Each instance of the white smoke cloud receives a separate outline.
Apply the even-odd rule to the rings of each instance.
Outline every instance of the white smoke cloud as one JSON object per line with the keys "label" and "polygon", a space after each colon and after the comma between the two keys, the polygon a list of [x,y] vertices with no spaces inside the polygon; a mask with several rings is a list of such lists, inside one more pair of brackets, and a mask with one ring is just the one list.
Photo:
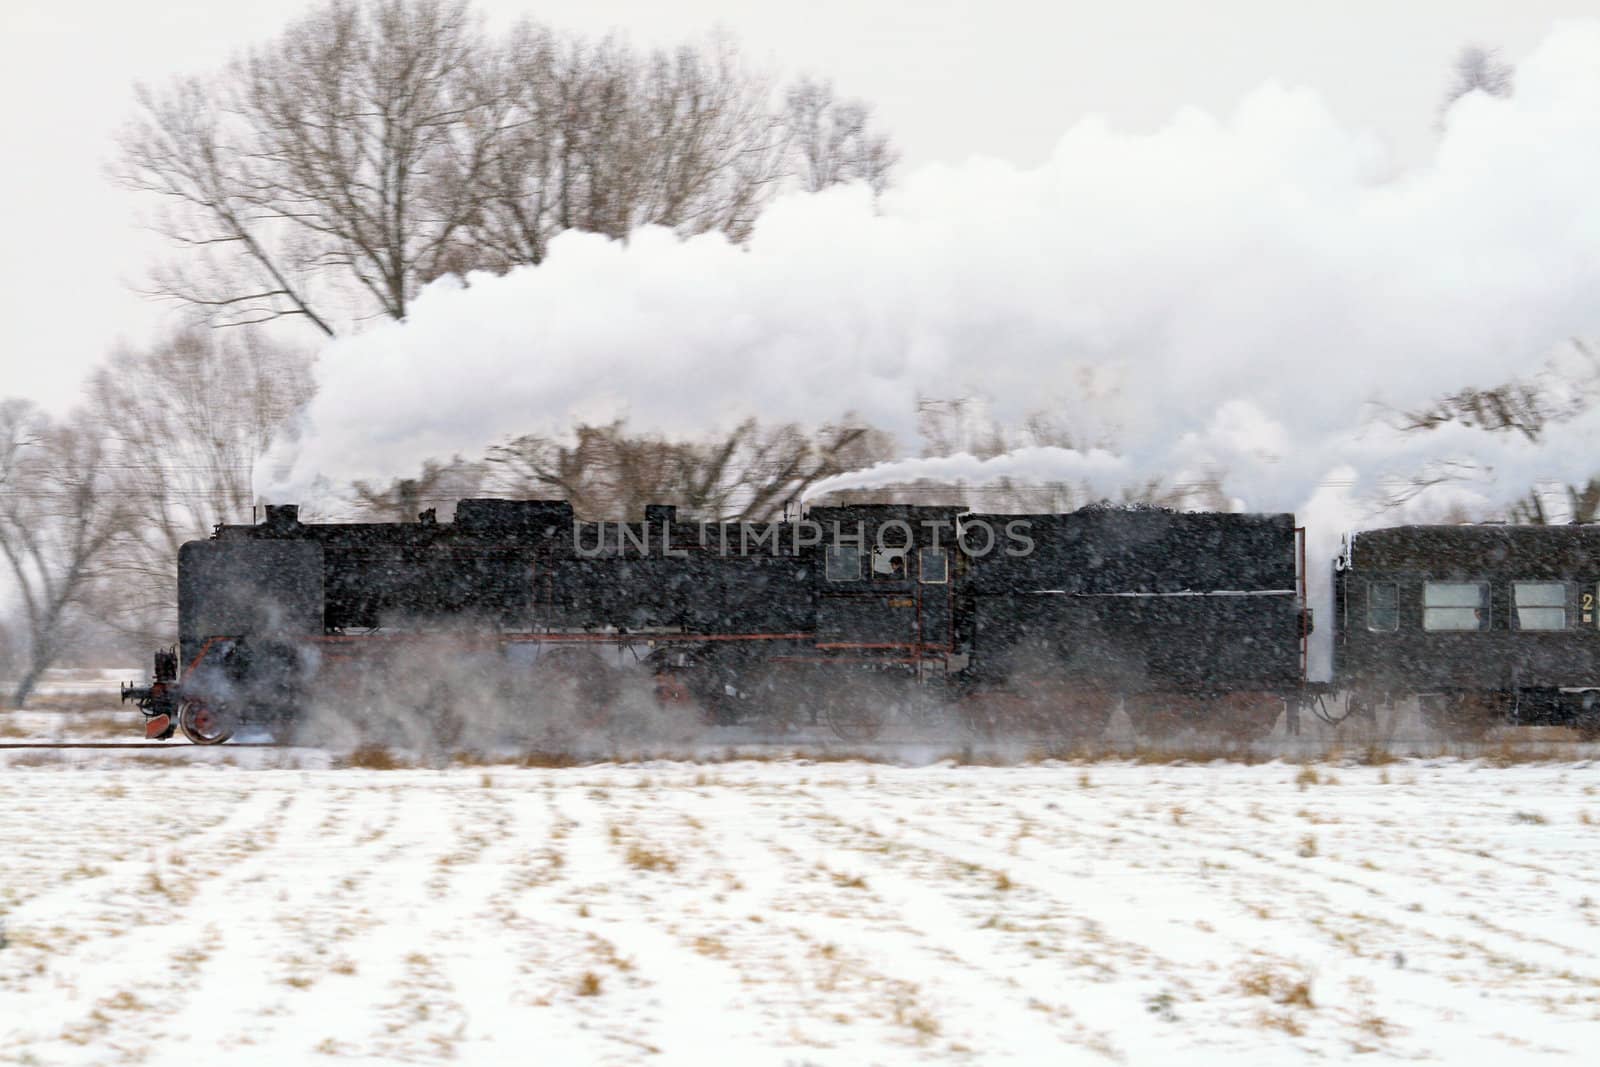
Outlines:
{"label": "white smoke cloud", "polygon": [[1128,482],[1129,466],[1122,458],[1102,449],[1078,450],[1049,446],[1029,446],[984,459],[965,453],[948,456],[906,459],[886,462],[817,481],[805,495],[815,497],[838,490],[879,488],[924,479],[947,484],[991,485],[1005,479],[1026,485],[1055,480],[1086,485],[1107,498]]}
{"label": "white smoke cloud", "polygon": [[[1570,338],[1600,336],[1600,23],[1564,25],[1519,65],[1514,98],[1467,95],[1452,107],[1432,158],[1399,173],[1373,137],[1341,127],[1314,92],[1266,84],[1221,118],[1186,108],[1154,134],[1121,134],[1095,118],[1071,126],[1046,164],[1028,169],[988,158],[915,170],[876,205],[861,187],[788,197],[771,206],[743,249],[713,235],[684,240],[647,228],[623,244],[573,232],[556,239],[543,266],[429,287],[405,324],[384,324],[328,345],[319,364],[320,389],[300,437],[282,442],[257,470],[257,488],[274,501],[301,498],[316,484],[411,474],[425,457],[477,453],[499,438],[625,414],[637,429],[694,435],[746,417],[819,423],[851,411],[913,443],[916,396],[982,395],[1003,422],[1047,409],[1063,424],[1095,427],[1083,440],[1114,439],[1117,457],[1061,449],[1011,457],[989,470],[1025,465],[1036,480],[1082,481],[1222,470],[1226,492],[1254,510],[1306,510],[1329,524],[1355,519],[1385,473],[1465,455],[1481,470],[1465,499],[1501,500],[1539,479],[1589,476],[1597,418],[1565,423],[1540,444],[1458,428],[1402,437],[1368,419],[1374,405],[1419,406],[1443,392],[1529,374]],[[1084,375],[1110,376],[1117,392],[1084,399]]]}

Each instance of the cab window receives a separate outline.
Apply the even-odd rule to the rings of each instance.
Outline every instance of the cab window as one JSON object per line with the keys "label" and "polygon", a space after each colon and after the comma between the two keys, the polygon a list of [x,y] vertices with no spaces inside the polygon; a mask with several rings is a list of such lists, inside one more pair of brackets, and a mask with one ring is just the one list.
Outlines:
{"label": "cab window", "polygon": [[909,550],[905,548],[876,547],[872,553],[872,575],[875,580],[886,581],[901,581],[907,577],[907,566]]}
{"label": "cab window", "polygon": [[826,553],[825,573],[828,580],[834,582],[857,581],[861,579],[861,551],[859,547],[851,545],[835,545],[827,548]]}
{"label": "cab window", "polygon": [[1367,584],[1367,628],[1375,632],[1394,632],[1398,629],[1399,617],[1398,586],[1396,582],[1374,581]]}
{"label": "cab window", "polygon": [[1535,581],[1521,581],[1513,583],[1515,611],[1514,616],[1516,629],[1526,631],[1555,631],[1568,629],[1568,587],[1566,582]]}
{"label": "cab window", "polygon": [[1423,612],[1424,629],[1430,631],[1465,631],[1484,630],[1488,628],[1489,609],[1488,584],[1480,582],[1429,582],[1424,583]]}

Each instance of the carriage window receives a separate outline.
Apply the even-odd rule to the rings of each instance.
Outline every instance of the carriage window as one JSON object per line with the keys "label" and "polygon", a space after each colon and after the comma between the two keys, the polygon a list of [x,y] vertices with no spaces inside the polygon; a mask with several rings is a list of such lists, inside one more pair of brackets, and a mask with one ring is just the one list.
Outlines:
{"label": "carriage window", "polygon": [[1565,630],[1568,625],[1567,615],[1568,593],[1567,583],[1561,582],[1514,582],[1514,588],[1516,628],[1520,630]]}
{"label": "carriage window", "polygon": [[861,580],[861,551],[859,547],[851,545],[837,545],[828,547],[826,553],[826,576],[829,581],[839,582]]}
{"label": "carriage window", "polygon": [[1486,629],[1488,622],[1488,588],[1486,583],[1472,582],[1425,582],[1424,587],[1424,629],[1431,631],[1469,631]]}
{"label": "carriage window", "polygon": [[945,584],[948,579],[948,562],[946,550],[941,548],[924,548],[919,552],[920,581],[925,584]]}
{"label": "carriage window", "polygon": [[1398,585],[1393,582],[1368,582],[1367,626],[1369,630],[1379,632],[1395,632],[1398,628],[1399,615],[1398,606]]}

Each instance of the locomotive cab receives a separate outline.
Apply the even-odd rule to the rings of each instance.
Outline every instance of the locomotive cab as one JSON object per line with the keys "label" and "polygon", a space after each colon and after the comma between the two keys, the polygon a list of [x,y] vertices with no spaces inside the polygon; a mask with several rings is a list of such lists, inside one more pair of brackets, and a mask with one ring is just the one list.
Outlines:
{"label": "locomotive cab", "polygon": [[944,657],[956,650],[951,588],[956,554],[958,508],[908,505],[849,505],[811,508],[807,517],[822,537],[823,564],[817,577],[817,648],[844,655],[900,660],[915,668],[923,668],[925,658],[934,657],[942,666]]}

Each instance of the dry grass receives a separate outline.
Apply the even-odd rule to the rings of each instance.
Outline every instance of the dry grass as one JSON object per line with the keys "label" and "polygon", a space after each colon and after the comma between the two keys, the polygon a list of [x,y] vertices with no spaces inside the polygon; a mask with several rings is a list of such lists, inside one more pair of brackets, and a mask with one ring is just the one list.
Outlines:
{"label": "dry grass", "polygon": [[[1107,741],[1060,746],[1023,739],[952,743],[932,750],[918,745],[914,761],[916,765],[945,760],[957,766],[991,767],[1070,763],[1080,768],[1080,782],[1088,787],[1087,768],[1102,762],[1184,766],[1224,762],[1238,766],[1253,766],[1285,759],[1301,764],[1301,788],[1314,784],[1336,784],[1338,779],[1325,769],[1331,764],[1384,766],[1414,757],[1453,757],[1506,765],[1520,763],[1571,761],[1592,758],[1592,753],[1571,744],[1509,739],[1494,744],[1441,746],[1432,751],[1413,749],[1401,756],[1378,742],[1350,750],[1334,740],[1312,752],[1297,748],[1292,756],[1273,740],[1247,744],[1223,738],[1192,737],[1173,743]],[[821,740],[789,746],[731,746],[715,752],[696,746],[680,750],[670,746],[650,750],[577,753],[547,748],[530,749],[517,754],[498,754],[469,748],[451,753],[449,763],[469,767],[514,766],[536,769],[560,769],[655,759],[683,760],[709,766],[727,763],[786,763],[801,760],[816,764],[908,765],[908,757],[892,745],[865,751]],[[719,784],[717,778],[703,773],[693,781],[696,786]],[[1320,773],[1311,763],[1323,765]]]}
{"label": "dry grass", "polygon": [[[573,754],[564,752],[540,750],[528,750],[511,761],[517,766],[528,768],[553,769],[569,768],[583,765],[583,761]],[[587,761],[591,763],[603,762],[601,759]]]}
{"label": "dry grass", "polygon": [[936,1037],[941,1031],[941,1024],[917,999],[917,987],[909,983],[897,983],[897,987],[892,994],[893,1016],[896,1024],[910,1028],[923,1041]]}
{"label": "dry grass", "polygon": [[576,992],[579,997],[591,997],[598,996],[602,991],[602,979],[591,970],[583,974],[578,983]]}
{"label": "dry grass", "polygon": [[1258,966],[1245,971],[1239,978],[1239,989],[1248,996],[1270,999],[1279,1005],[1314,1010],[1309,980],[1302,975],[1289,975],[1265,966]]}
{"label": "dry grass", "polygon": [[624,859],[631,866],[638,870],[676,872],[678,862],[668,854],[651,849],[636,842],[628,844]]}
{"label": "dry grass", "polygon": [[1252,766],[1267,762],[1276,757],[1245,744],[1220,740],[1207,743],[1204,739],[1181,744],[1136,744],[1131,754],[1111,752],[1102,757],[1106,759],[1129,759],[1138,764],[1172,765],[1202,764],[1223,761],[1240,765]]}
{"label": "dry grass", "polygon": [[1314,1010],[1314,1004],[1311,998],[1310,986],[1309,982],[1302,980],[1293,983],[1277,998],[1279,1003],[1287,1005],[1300,1007],[1310,1010]]}
{"label": "dry grass", "polygon": [[1305,1027],[1291,1012],[1261,1012],[1257,1018],[1258,1024],[1264,1028],[1279,1030],[1292,1037],[1300,1037],[1305,1035]]}
{"label": "dry grass", "polygon": [[726,946],[720,939],[705,935],[699,935],[694,938],[692,946],[696,952],[714,958],[726,958],[729,954]]}
{"label": "dry grass", "polygon": [[137,737],[143,735],[142,716],[135,712],[124,714],[89,714],[75,715],[63,722],[64,732],[75,738],[88,739],[119,738],[131,735]]}
{"label": "dry grass", "polygon": [[958,766],[984,766],[991,767],[1012,765],[1016,760],[993,751],[979,751],[973,745],[969,744],[964,746],[949,758]]}
{"label": "dry grass", "polygon": [[61,766],[70,762],[63,753],[56,751],[42,751],[40,752],[25,752],[10,758],[5,765],[14,768],[29,768]]}
{"label": "dry grass", "polygon": [[364,744],[357,747],[341,759],[334,761],[335,767],[377,770],[389,770],[408,769],[413,765],[400,758],[386,746],[373,744]]}
{"label": "dry grass", "polygon": [[1592,758],[1591,751],[1587,751],[1576,742],[1540,742],[1529,739],[1503,738],[1491,744],[1465,747],[1454,753],[1463,758],[1478,758],[1491,765],[1498,767],[1540,763],[1569,762]]}
{"label": "dry grass", "polygon": [[1356,761],[1361,764],[1371,766],[1383,766],[1397,762],[1402,759],[1387,747],[1379,744],[1369,744],[1356,756]]}
{"label": "dry grass", "polygon": [[30,695],[26,705],[26,710],[82,713],[90,713],[103,710],[109,705],[115,706],[120,698],[119,686],[115,683],[109,683],[103,691],[85,691],[35,692]]}

